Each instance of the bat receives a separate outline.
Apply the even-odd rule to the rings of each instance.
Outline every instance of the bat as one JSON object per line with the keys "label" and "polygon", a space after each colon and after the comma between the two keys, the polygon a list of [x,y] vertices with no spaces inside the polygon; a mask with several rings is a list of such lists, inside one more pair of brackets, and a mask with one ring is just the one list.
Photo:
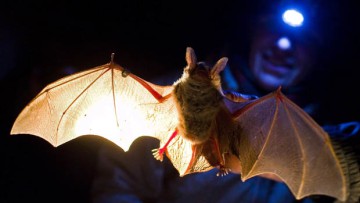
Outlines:
{"label": "bat", "polygon": [[350,187],[348,171],[343,166],[343,160],[337,153],[327,133],[304,111],[281,92],[281,88],[262,97],[250,98],[238,93],[226,93],[221,87],[220,73],[226,66],[228,58],[224,57],[218,60],[213,67],[197,60],[194,50],[188,46],[185,57],[187,63],[180,78],[171,85],[163,86],[151,83],[137,76],[113,61],[113,54],[109,63],[67,76],[48,85],[20,112],[13,125],[10,134],[28,134],[41,137],[56,147],[80,136],[95,135],[108,139],[126,151],[134,140],[141,136],[151,136],[160,140],[160,147],[153,150],[154,157],[161,161],[164,155],[168,157],[181,176],[191,173],[207,171],[215,167],[219,168],[219,177],[231,172],[240,173],[242,182],[254,176],[273,176],[284,182],[297,199],[312,195],[327,195],[343,201],[348,200]]}

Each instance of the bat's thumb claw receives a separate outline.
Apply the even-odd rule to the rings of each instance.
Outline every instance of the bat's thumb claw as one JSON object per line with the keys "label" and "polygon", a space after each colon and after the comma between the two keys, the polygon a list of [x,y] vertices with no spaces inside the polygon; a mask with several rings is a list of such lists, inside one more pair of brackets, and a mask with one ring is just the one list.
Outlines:
{"label": "bat's thumb claw", "polygon": [[159,149],[153,149],[152,152],[154,153],[152,153],[155,159],[160,160],[158,161],[163,161],[163,150],[162,150],[158,148]]}

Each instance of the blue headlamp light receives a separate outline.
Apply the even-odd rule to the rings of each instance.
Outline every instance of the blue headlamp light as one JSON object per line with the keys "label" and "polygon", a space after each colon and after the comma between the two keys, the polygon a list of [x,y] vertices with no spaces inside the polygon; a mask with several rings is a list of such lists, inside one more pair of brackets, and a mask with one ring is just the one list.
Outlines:
{"label": "blue headlamp light", "polygon": [[292,27],[300,27],[302,26],[304,21],[304,17],[302,13],[295,9],[287,9],[284,13],[283,11],[282,18],[283,22]]}
{"label": "blue headlamp light", "polygon": [[[292,9],[286,9],[282,14],[282,21],[287,25],[294,28],[300,27],[302,26],[304,21],[304,17],[302,13],[299,11],[295,9],[291,8]],[[287,36],[283,36],[277,40],[277,45],[280,49],[285,50],[287,50],[291,48],[292,46],[292,42]]]}

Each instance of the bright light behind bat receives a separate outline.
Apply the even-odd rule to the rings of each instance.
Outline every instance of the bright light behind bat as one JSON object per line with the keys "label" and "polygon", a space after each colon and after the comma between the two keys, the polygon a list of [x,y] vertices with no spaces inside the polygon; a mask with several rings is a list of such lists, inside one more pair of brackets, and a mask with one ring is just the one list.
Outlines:
{"label": "bright light behind bat", "polygon": [[75,122],[76,130],[75,134],[92,134],[106,136],[110,140],[119,146],[124,150],[127,151],[133,141],[133,137],[137,137],[145,130],[139,128],[139,123],[144,123],[145,117],[140,115],[146,115],[147,113],[142,112],[142,109],[135,106],[135,102],[125,98],[121,98],[122,105],[117,105],[118,119],[117,121],[116,118],[113,100],[105,97],[102,97],[93,102],[91,106],[90,105],[86,111],[88,113]]}
{"label": "bright light behind bat", "polygon": [[302,26],[303,22],[304,22],[304,18],[302,14],[298,11],[294,9],[288,9],[283,13],[282,18],[285,23],[293,27],[298,27]]}

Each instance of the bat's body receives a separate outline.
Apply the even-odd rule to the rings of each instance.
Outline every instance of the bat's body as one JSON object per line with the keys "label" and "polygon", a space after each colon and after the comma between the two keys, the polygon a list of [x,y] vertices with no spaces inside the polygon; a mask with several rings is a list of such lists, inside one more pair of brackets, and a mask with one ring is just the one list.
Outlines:
{"label": "bat's body", "polygon": [[[199,144],[208,140],[211,133],[214,129],[215,119],[221,107],[222,97],[221,93],[217,90],[206,70],[202,66],[200,71],[204,72],[204,75],[196,75],[195,71],[188,70],[177,84],[175,84],[173,93],[179,115],[179,123],[178,127],[181,135],[195,144]],[[201,80],[191,78],[195,76],[187,76],[191,74],[201,78]]]}
{"label": "bat's body", "polygon": [[298,199],[315,194],[332,196],[342,201],[349,200],[351,179],[360,179],[358,175],[350,174],[346,162],[338,157],[326,132],[307,114],[278,90],[258,99],[249,99],[237,94],[225,95],[221,88],[220,72],[226,67],[227,58],[222,58],[211,68],[197,62],[194,51],[188,47],[186,54],[187,65],[181,78],[171,86],[159,86],[148,82],[130,73],[113,62],[63,78],[45,87],[23,110],[14,123],[11,134],[31,134],[39,136],[57,146],[80,136],[89,134],[102,136],[114,142],[126,151],[131,143],[140,136],[152,136],[160,140],[161,147],[153,153],[160,161],[165,152],[181,176],[189,173],[206,171],[214,167],[220,167],[220,175],[228,174],[228,169],[241,173],[241,179],[244,181],[254,176],[271,174],[276,176],[287,184],[294,195]]}
{"label": "bat's body", "polygon": [[[179,122],[177,126],[178,133],[185,139],[190,141],[193,145],[193,155],[186,173],[190,172],[191,168],[198,158],[198,156],[206,154],[205,156],[211,165],[218,166],[221,170],[220,175],[226,174],[228,172],[224,165],[223,153],[224,149],[220,148],[218,140],[226,140],[227,134],[221,131],[223,129],[229,129],[229,128],[217,125],[226,123],[224,122],[218,122],[217,119],[221,113],[219,112],[224,112],[224,105],[222,105],[223,94],[222,93],[219,72],[226,66],[227,58],[220,60],[213,69],[207,66],[203,63],[198,63],[194,52],[190,50],[187,53],[186,58],[188,65],[184,70],[182,77],[174,84],[173,96],[177,109]],[[231,122],[225,124],[231,125],[232,119],[229,119],[230,114],[223,114],[224,118],[223,119]]]}

